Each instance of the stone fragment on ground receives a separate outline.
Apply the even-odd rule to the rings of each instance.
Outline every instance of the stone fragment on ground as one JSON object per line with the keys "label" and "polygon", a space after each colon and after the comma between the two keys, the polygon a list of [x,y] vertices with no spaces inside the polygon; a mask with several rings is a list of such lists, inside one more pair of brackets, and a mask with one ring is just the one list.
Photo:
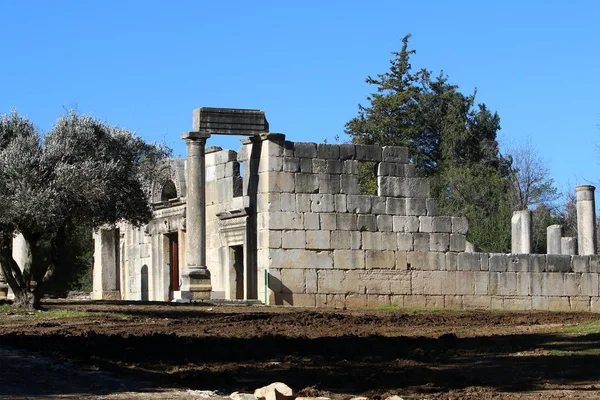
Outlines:
{"label": "stone fragment on ground", "polygon": [[241,393],[236,391],[236,392],[231,393],[229,397],[233,400],[256,400],[256,398],[254,394],[246,393]]}
{"label": "stone fragment on ground", "polygon": [[294,400],[295,398],[294,394],[292,389],[284,383],[280,382],[276,382],[271,384],[255,390],[254,395],[257,400]]}

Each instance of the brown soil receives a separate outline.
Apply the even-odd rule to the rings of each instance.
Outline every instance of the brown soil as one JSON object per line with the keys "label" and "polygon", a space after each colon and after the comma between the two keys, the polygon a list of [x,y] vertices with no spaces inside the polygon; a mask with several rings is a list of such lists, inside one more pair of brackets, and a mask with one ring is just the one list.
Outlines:
{"label": "brown soil", "polygon": [[[27,354],[12,350],[0,351],[0,395],[41,398],[54,396],[80,398],[179,398],[194,397],[188,392],[171,389],[216,390],[227,395],[233,391],[252,392],[255,388],[277,381],[284,382],[303,395],[345,398],[362,395],[377,399],[396,393],[406,399],[521,399],[600,398],[600,334],[566,334],[562,328],[600,319],[598,314],[584,313],[376,310],[337,310],[191,305],[152,303],[51,301],[46,308],[85,311],[88,315],[55,319],[3,311],[0,315],[0,345],[54,359],[47,367],[27,363]],[[9,373],[6,364],[24,361],[24,371]],[[159,388],[171,390],[152,397]],[[91,372],[93,385],[86,380]]]}

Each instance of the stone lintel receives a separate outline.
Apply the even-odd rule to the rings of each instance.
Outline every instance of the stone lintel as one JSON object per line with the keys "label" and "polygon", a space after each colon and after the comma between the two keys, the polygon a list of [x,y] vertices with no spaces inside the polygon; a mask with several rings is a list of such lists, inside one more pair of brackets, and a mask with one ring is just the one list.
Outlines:
{"label": "stone lintel", "polygon": [[249,109],[216,108],[204,107],[193,110],[193,127],[194,131],[201,131],[213,134],[237,135],[254,136],[269,131],[269,125],[264,112],[260,110]]}
{"label": "stone lintel", "polygon": [[215,215],[220,219],[218,220],[223,220],[247,216],[249,215],[249,210],[248,208],[245,208],[241,209],[231,210],[227,211],[218,213]]}

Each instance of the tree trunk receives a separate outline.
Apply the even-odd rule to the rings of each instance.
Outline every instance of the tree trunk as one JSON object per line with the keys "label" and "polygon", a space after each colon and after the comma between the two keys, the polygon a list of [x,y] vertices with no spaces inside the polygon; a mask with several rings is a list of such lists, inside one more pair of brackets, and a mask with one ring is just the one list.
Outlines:
{"label": "tree trunk", "polygon": [[40,299],[35,296],[33,292],[26,288],[18,288],[17,292],[13,290],[15,296],[14,301],[14,305],[17,307],[21,307],[29,309],[39,309],[40,305]]}

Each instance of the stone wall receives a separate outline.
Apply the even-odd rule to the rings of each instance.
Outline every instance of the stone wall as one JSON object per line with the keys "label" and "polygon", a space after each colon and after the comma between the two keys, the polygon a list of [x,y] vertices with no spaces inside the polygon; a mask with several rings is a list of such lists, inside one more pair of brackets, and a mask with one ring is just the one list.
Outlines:
{"label": "stone wall", "polygon": [[[259,278],[266,277],[259,286],[259,298],[270,304],[339,307],[396,305],[407,306],[563,310],[596,310],[598,306],[598,256],[583,256],[465,253],[468,224],[464,218],[437,215],[435,200],[430,199],[427,180],[416,177],[405,148],[287,142],[282,135],[271,134],[248,140],[237,159],[248,164],[244,187],[248,188],[254,178],[257,189],[256,202]],[[359,161],[377,162],[378,196],[359,196],[357,169]],[[249,165],[259,165],[254,172]]]}

